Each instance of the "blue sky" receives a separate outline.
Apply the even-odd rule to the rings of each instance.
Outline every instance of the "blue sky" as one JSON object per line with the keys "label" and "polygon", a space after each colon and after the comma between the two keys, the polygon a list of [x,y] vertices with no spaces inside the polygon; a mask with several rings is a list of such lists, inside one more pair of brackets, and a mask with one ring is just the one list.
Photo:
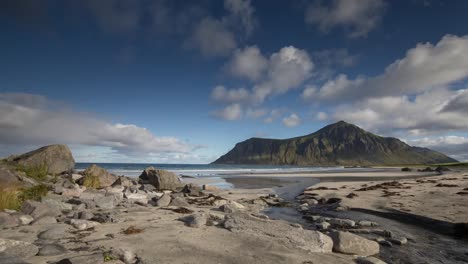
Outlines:
{"label": "blue sky", "polygon": [[468,160],[468,119],[464,114],[468,109],[467,79],[468,75],[468,3],[464,1],[387,1],[383,0],[275,1],[226,0],[222,1],[127,1],[123,0],[87,1],[60,1],[6,0],[0,4],[0,26],[3,33],[0,38],[0,156],[21,152],[44,144],[63,143],[70,145],[77,161],[117,162],[208,163],[232,148],[235,143],[254,136],[284,138],[307,134],[338,120],[346,120],[380,135],[398,137],[413,145],[425,146],[439,150],[461,160]]}

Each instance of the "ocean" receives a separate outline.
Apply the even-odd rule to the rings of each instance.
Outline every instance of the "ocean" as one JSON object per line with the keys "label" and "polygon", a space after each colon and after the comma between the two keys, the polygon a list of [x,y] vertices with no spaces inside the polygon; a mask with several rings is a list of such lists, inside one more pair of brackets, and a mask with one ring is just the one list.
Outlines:
{"label": "ocean", "polygon": [[170,171],[180,176],[188,176],[197,178],[202,177],[210,178],[215,186],[225,188],[233,187],[223,179],[223,176],[235,176],[236,174],[257,173],[282,173],[308,171],[330,171],[343,170],[345,167],[321,167],[299,166],[258,165],[230,165],[208,164],[173,164],[123,163],[76,163],[75,169],[79,171],[85,169],[91,165],[94,164],[104,168],[115,175],[123,175],[131,177],[138,177],[144,169],[150,166]]}

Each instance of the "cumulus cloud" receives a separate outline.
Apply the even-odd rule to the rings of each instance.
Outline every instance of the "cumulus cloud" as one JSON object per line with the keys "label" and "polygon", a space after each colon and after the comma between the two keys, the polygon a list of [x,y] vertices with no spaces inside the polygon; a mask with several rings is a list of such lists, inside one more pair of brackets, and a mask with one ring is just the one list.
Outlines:
{"label": "cumulus cloud", "polygon": [[243,110],[240,104],[236,103],[229,105],[222,109],[213,112],[213,115],[218,118],[223,120],[232,121],[241,119],[243,115]]}
{"label": "cumulus cloud", "polygon": [[288,127],[294,127],[300,124],[301,120],[299,116],[297,114],[293,113],[292,114],[288,116],[283,118],[282,121],[283,125],[287,126]]}
{"label": "cumulus cloud", "polygon": [[313,25],[317,25],[322,32],[328,32],[335,27],[341,26],[347,29],[350,37],[354,38],[367,36],[369,32],[376,28],[379,24],[383,16],[386,5],[383,0],[334,0],[328,1],[329,5],[323,5],[322,1],[315,1],[307,7],[305,14],[305,23]]}
{"label": "cumulus cloud", "polygon": [[142,15],[142,10],[139,1],[111,0],[104,0],[98,1],[88,0],[82,2],[91,12],[94,16],[97,24],[103,31],[110,32],[132,32],[137,30],[140,24],[140,19]]}
{"label": "cumulus cloud", "polygon": [[229,103],[244,102],[248,102],[250,99],[250,94],[248,90],[244,88],[232,89],[226,89],[223,85],[219,85],[214,88],[212,92],[211,97],[215,102],[224,103]]}
{"label": "cumulus cloud", "polygon": [[467,151],[468,147],[468,138],[463,136],[441,136],[439,137],[426,137],[418,139],[414,139],[409,141],[410,144],[414,145],[427,147],[441,152],[461,161],[468,161],[468,155]]}
{"label": "cumulus cloud", "polygon": [[401,131],[408,132],[413,135],[418,135],[431,134],[457,130],[468,130],[468,116],[463,112],[455,112],[445,111],[446,106],[455,100],[460,94],[464,94],[465,90],[457,91],[442,88],[440,89],[432,90],[416,96],[414,98],[406,96],[389,96],[377,98],[368,98],[352,104],[345,104],[337,106],[332,114],[334,119],[339,120],[346,120],[360,125],[367,129],[380,132],[388,133]]}
{"label": "cumulus cloud", "polygon": [[120,154],[127,155],[143,155],[173,153],[182,153],[189,154],[198,147],[185,142],[173,137],[163,137],[157,136],[145,128],[130,124],[111,123],[88,114],[73,111],[63,107],[56,108],[57,104],[42,96],[29,94],[0,93],[0,100],[0,141],[0,145],[41,145],[59,143],[108,147]]}
{"label": "cumulus cloud", "polygon": [[317,91],[316,98],[320,100],[354,100],[366,97],[396,96],[403,95],[412,95],[421,93],[436,88],[453,84],[468,77],[468,36],[461,37],[450,35],[446,35],[435,45],[428,43],[420,43],[414,48],[408,50],[405,57],[397,60],[386,68],[383,74],[373,77],[366,77],[362,76],[352,79],[345,75],[340,75],[333,80],[327,82]]}
{"label": "cumulus cloud", "polygon": [[325,112],[320,112],[316,113],[316,119],[320,121],[324,121],[328,119],[328,114]]}
{"label": "cumulus cloud", "polygon": [[253,46],[242,49],[236,50],[226,68],[230,74],[237,77],[246,78],[252,81],[258,80],[262,77],[266,70],[268,66],[268,61],[261,53],[258,47]]}
{"label": "cumulus cloud", "polygon": [[232,50],[236,49],[237,45],[236,32],[247,37],[252,33],[255,28],[256,22],[254,15],[254,9],[249,0],[224,0],[224,6],[228,14],[220,18],[206,17],[201,20],[196,26],[192,34],[187,43],[188,46],[193,47],[200,50],[203,55],[208,56],[225,56],[231,53]]}
{"label": "cumulus cloud", "polygon": [[[272,54],[268,60],[264,60],[264,56],[260,54],[259,50],[255,47],[247,48],[235,54],[230,64],[230,68],[235,70],[237,75],[249,76],[253,78],[259,76],[264,72],[264,76],[254,83],[252,90],[244,91],[246,90],[218,88],[223,86],[216,86],[212,93],[218,101],[234,102],[234,98],[238,97],[237,103],[246,104],[262,103],[267,97],[285,93],[292,89],[297,88],[311,76],[314,65],[307,51],[290,46],[287,46]],[[247,57],[245,53],[255,53],[257,58],[253,59]],[[241,93],[243,96],[233,96]],[[245,100],[247,96],[250,100]]]}

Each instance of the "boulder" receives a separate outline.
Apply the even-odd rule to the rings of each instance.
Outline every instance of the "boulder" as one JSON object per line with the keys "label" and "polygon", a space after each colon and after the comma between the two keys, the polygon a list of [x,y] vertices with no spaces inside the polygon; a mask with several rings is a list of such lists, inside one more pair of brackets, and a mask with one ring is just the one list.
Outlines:
{"label": "boulder", "polygon": [[55,217],[49,216],[45,216],[43,217],[42,217],[33,221],[32,224],[35,225],[42,225],[53,224],[57,223],[57,221]]}
{"label": "boulder", "polygon": [[330,224],[334,226],[341,227],[354,227],[356,225],[355,221],[349,219],[331,218],[329,221]]}
{"label": "boulder", "polygon": [[0,255],[8,257],[26,258],[34,256],[38,253],[39,250],[38,247],[30,243],[22,241],[6,239],[0,238]]}
{"label": "boulder", "polygon": [[143,193],[125,193],[124,195],[128,200],[131,203],[135,203],[139,204],[144,205],[148,204],[148,200],[149,200],[147,195]]}
{"label": "boulder", "polygon": [[74,159],[70,150],[66,145],[48,145],[50,146],[45,146],[38,149],[21,155],[14,158],[13,161],[22,166],[29,167],[34,167],[47,166],[48,174],[59,174],[73,170],[75,163]]}
{"label": "boulder", "polygon": [[85,230],[96,227],[96,226],[100,225],[100,223],[93,221],[78,219],[71,219],[70,222],[70,224],[74,227],[79,230]]}
{"label": "boulder", "polygon": [[332,251],[333,243],[331,238],[317,231],[303,229],[300,227],[291,226],[291,224],[285,221],[277,220],[269,220],[255,217],[243,212],[236,212],[231,214],[226,215],[226,219],[224,223],[224,227],[232,232],[239,233],[243,233],[251,235],[264,237],[272,241],[281,243],[312,252],[328,253]]}
{"label": "boulder", "polygon": [[190,196],[201,196],[202,194],[202,188],[199,186],[195,184],[190,183],[190,184],[185,185],[183,189],[182,188],[182,192]]}
{"label": "boulder", "polygon": [[35,220],[34,219],[34,218],[29,215],[25,215],[21,214],[23,215],[18,215],[17,218],[20,223],[20,224],[24,225],[28,225]]}
{"label": "boulder", "polygon": [[9,214],[4,212],[0,212],[0,228],[2,228],[13,227],[18,226],[19,222],[18,219],[13,216]]}
{"label": "boulder", "polygon": [[117,176],[113,175],[103,168],[100,167],[94,164],[93,164],[84,171],[83,174],[85,176],[82,180],[83,183],[85,181],[87,177],[97,177],[99,180],[99,188],[104,188],[112,186],[115,181],[117,180]]}
{"label": "boulder", "polygon": [[189,207],[190,205],[184,198],[178,197],[176,197],[172,199],[170,203],[170,206],[183,207]]}
{"label": "boulder", "polygon": [[50,207],[45,204],[36,201],[28,200],[22,204],[21,209],[23,213],[31,215],[34,219],[38,219],[45,216],[50,216],[55,217],[61,214],[60,210]]}
{"label": "boulder", "polygon": [[219,209],[224,212],[227,213],[233,213],[245,209],[245,207],[241,204],[234,201],[228,201],[227,203],[221,206],[220,207]]}
{"label": "boulder", "polygon": [[170,194],[165,194],[159,198],[156,203],[157,206],[161,207],[165,207],[169,206],[169,203],[170,205],[172,199],[171,198]]}
{"label": "boulder", "polygon": [[205,214],[197,213],[199,214],[193,214],[182,218],[181,220],[185,222],[187,226],[197,228],[199,228],[206,225],[207,223],[207,218]]}
{"label": "boulder", "polygon": [[182,186],[181,182],[178,176],[171,172],[164,170],[157,169],[153,167],[147,167],[142,173],[139,177],[139,181],[143,184],[152,184],[158,190],[171,190],[175,191]]}
{"label": "boulder", "polygon": [[380,249],[379,243],[351,233],[350,232],[337,231],[329,233],[333,241],[333,250],[337,252],[348,254],[354,254],[362,256],[367,256],[374,255],[379,253]]}
{"label": "boulder", "polygon": [[39,233],[38,237],[39,239],[48,240],[56,240],[71,237],[72,235],[68,233],[69,229],[70,228],[66,225],[62,225],[59,224],[55,225],[51,228]]}
{"label": "boulder", "polygon": [[36,255],[41,256],[52,256],[61,255],[67,253],[68,251],[66,248],[59,244],[46,244],[41,247],[38,254]]}
{"label": "boulder", "polygon": [[117,178],[112,185],[112,187],[120,186],[125,187],[133,186],[133,184],[132,180],[127,177],[123,176],[118,176]]}

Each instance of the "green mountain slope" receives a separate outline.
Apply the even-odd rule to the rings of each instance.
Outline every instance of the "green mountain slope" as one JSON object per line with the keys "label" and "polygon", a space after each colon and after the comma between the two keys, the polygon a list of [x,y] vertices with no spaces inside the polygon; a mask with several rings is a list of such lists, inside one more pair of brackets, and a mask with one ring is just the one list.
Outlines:
{"label": "green mountain slope", "polygon": [[414,147],[410,146],[396,138],[377,136],[343,120],[323,128],[314,133],[304,136],[281,140],[275,139],[253,138],[239,143],[229,152],[212,163],[217,164],[265,164],[288,165],[389,165],[412,164],[425,164],[449,162],[457,161],[441,153],[426,148]]}

